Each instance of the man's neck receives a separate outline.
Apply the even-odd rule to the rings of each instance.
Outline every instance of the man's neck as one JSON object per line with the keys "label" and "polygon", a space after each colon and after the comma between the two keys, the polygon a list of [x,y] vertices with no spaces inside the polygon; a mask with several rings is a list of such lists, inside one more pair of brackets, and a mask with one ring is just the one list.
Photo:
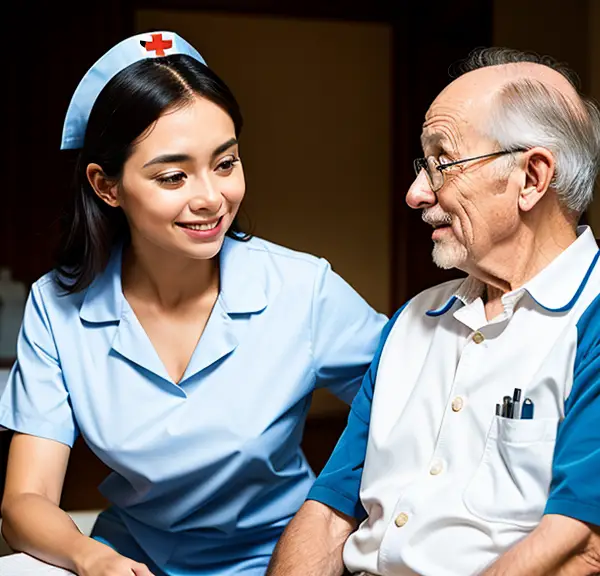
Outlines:
{"label": "man's neck", "polygon": [[485,298],[486,317],[490,320],[503,311],[501,299],[504,294],[520,288],[539,273],[576,240],[577,236],[575,227],[566,220],[554,220],[553,225],[538,226],[522,225],[519,231],[508,241],[494,248],[493,254],[468,270],[468,273],[483,282],[486,287]]}

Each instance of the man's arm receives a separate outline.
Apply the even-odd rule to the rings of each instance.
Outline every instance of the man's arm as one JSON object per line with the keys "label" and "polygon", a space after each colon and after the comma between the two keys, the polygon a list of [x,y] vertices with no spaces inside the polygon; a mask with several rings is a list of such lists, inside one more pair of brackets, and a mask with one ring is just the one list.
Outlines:
{"label": "man's arm", "polygon": [[337,511],[319,502],[309,500],[303,504],[299,511],[288,525],[276,547],[266,576],[341,576],[344,571],[342,555],[343,546],[346,540],[356,527],[356,520]]}
{"label": "man's arm", "polygon": [[566,516],[547,513],[535,530],[498,559],[493,565],[484,572],[482,576],[584,576],[600,574],[600,529]]}

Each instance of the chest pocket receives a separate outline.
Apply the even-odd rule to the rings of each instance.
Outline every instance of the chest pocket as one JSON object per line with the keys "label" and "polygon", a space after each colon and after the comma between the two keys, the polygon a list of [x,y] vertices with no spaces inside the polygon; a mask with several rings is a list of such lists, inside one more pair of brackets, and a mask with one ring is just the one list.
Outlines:
{"label": "chest pocket", "polygon": [[549,418],[525,420],[514,420],[495,416],[489,431],[483,457],[463,496],[464,504],[473,515],[490,522],[505,523],[531,529],[538,524],[543,514],[547,499],[551,480],[553,455],[559,418]]}

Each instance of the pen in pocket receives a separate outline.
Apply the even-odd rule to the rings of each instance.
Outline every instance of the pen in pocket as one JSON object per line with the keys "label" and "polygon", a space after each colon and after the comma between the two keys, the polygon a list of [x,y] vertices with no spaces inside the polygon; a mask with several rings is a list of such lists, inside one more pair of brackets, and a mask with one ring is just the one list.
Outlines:
{"label": "pen in pocket", "polygon": [[530,398],[526,398],[522,404],[521,402],[522,390],[514,387],[513,396],[506,395],[503,398],[502,404],[496,404],[495,412],[496,416],[511,419],[529,419],[533,418],[533,403]]}
{"label": "pen in pocket", "polygon": [[532,419],[534,412],[534,404],[530,398],[525,398],[522,405],[521,414],[521,419]]}
{"label": "pen in pocket", "polygon": [[512,401],[510,396],[504,396],[503,398],[503,402],[502,407],[501,416],[507,418],[511,418],[510,413],[512,410]]}
{"label": "pen in pocket", "polygon": [[515,387],[513,394],[513,419],[521,419],[521,389]]}

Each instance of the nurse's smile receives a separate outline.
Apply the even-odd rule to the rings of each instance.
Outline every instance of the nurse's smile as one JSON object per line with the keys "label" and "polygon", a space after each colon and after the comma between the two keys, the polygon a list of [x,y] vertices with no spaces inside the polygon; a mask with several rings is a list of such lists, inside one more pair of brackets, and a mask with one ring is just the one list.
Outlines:
{"label": "nurse's smile", "polygon": [[183,232],[193,239],[206,240],[212,240],[220,234],[222,230],[222,225],[223,217],[220,217],[209,222],[196,222],[190,223],[176,222],[176,225],[181,228]]}

